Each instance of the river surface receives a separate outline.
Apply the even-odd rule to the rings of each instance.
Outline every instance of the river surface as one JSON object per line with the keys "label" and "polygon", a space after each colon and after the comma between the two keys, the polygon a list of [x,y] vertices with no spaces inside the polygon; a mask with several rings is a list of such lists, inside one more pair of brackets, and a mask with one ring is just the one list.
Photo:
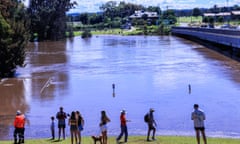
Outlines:
{"label": "river surface", "polygon": [[[88,39],[84,39],[77,37],[63,41],[53,42],[29,43],[26,55],[26,67],[17,69],[16,78],[1,79],[0,84],[0,140],[8,139],[12,139],[14,129],[12,125],[16,112],[18,109],[25,113],[27,120],[25,135],[26,139],[35,138],[50,138],[50,117],[55,116],[61,105],[68,114],[72,111],[79,110],[85,119],[85,123],[84,130],[82,134],[86,136],[99,134],[100,111],[105,109],[111,121],[108,126],[108,131],[109,135],[115,136],[119,134],[120,130],[119,123],[119,114],[122,109],[127,110],[127,118],[132,121],[128,123],[129,135],[146,135],[147,126],[144,122],[143,117],[150,107],[155,109],[155,118],[158,124],[157,131],[157,135],[194,135],[193,123],[190,118],[194,103],[198,103],[206,114],[206,132],[208,136],[233,137],[240,137],[240,63],[225,57],[198,44],[179,38],[171,36],[105,36],[99,35]],[[113,96],[112,84],[115,83],[115,96]],[[67,136],[69,136],[69,127],[67,127]],[[189,85],[191,85],[191,91],[189,91]]]}

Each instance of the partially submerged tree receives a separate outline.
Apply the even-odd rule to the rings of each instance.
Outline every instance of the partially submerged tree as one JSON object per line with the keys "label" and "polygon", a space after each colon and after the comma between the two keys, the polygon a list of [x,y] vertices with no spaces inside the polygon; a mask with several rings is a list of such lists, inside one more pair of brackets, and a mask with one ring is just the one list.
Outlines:
{"label": "partially submerged tree", "polygon": [[24,5],[20,2],[22,1],[14,0],[1,0],[0,3],[0,78],[6,77],[10,77],[14,76],[15,70],[17,66],[23,66],[25,58],[25,47],[28,41],[28,19]]}
{"label": "partially submerged tree", "polygon": [[58,40],[64,38],[65,38],[66,30],[67,29],[66,22],[66,13],[69,9],[73,8],[76,3],[77,2],[71,2],[71,0],[30,0],[30,3],[28,11],[30,15],[31,21],[31,33],[32,39],[36,33],[39,41],[46,40]]}

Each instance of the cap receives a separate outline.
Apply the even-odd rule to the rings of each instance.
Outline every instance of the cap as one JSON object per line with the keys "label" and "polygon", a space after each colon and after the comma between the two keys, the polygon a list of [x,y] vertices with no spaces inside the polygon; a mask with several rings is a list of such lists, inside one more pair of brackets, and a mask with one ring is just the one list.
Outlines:
{"label": "cap", "polygon": [[126,112],[124,109],[120,111],[120,112],[125,114]]}
{"label": "cap", "polygon": [[17,110],[16,114],[19,115],[21,114],[21,111],[19,110]]}
{"label": "cap", "polygon": [[152,108],[150,108],[150,112],[154,112],[155,110]]}

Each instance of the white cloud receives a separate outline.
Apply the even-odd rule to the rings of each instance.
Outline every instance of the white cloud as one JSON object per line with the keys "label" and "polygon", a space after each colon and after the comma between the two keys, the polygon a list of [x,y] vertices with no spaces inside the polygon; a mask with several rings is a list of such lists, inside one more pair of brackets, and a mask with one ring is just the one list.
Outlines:
{"label": "white cloud", "polygon": [[[129,2],[130,3],[140,4],[144,6],[159,6],[164,10],[168,5],[168,8],[175,9],[189,9],[197,7],[200,8],[209,8],[214,6],[215,5],[220,6],[218,7],[227,6],[227,0],[114,0],[118,2],[123,1],[127,3]],[[78,6],[76,6],[76,9],[73,9],[69,12],[95,12],[100,11],[99,8],[101,5],[111,0],[73,0],[71,1],[76,1],[78,4]],[[231,6],[235,5],[236,4],[240,6],[240,0],[228,0],[228,5]],[[25,4],[27,5],[29,1],[30,0],[25,0]]]}
{"label": "white cloud", "polygon": [[[184,9],[188,8],[203,7],[209,7],[209,5],[205,5],[201,3],[205,3],[208,1],[198,0],[114,0],[119,2],[121,1],[133,3],[140,4],[144,6],[159,6],[163,9],[166,9],[166,7],[176,9]],[[104,3],[108,2],[110,0],[99,0],[95,1],[85,0],[77,0],[77,1],[79,5],[83,5],[87,8],[86,11],[94,12],[95,11],[99,11],[99,6],[103,4]],[[96,4],[95,5],[95,6],[92,5]],[[218,0],[214,0],[216,1]]]}

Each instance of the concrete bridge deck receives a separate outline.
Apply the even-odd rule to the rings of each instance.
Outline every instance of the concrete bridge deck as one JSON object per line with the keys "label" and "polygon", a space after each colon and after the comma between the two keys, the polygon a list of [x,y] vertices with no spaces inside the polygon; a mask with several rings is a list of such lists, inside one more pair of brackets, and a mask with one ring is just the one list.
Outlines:
{"label": "concrete bridge deck", "polygon": [[240,49],[240,30],[234,29],[220,29],[206,28],[202,28],[184,27],[172,27],[172,34],[175,35],[179,35],[192,36],[199,39],[204,40],[215,43],[220,44],[234,48]]}

